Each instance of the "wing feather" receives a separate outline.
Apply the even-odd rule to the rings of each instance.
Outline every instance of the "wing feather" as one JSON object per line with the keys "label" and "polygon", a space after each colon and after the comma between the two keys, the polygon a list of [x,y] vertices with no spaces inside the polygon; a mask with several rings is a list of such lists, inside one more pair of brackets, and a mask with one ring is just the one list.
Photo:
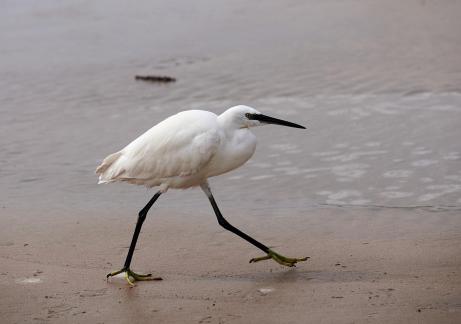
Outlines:
{"label": "wing feather", "polygon": [[142,184],[149,180],[156,179],[160,180],[171,177],[194,175],[207,165],[217,150],[220,142],[220,137],[216,114],[204,111],[185,111],[167,119],[153,127],[129,144],[117,154],[117,159],[109,166],[103,166],[100,178],[101,182],[109,182],[119,180]]}

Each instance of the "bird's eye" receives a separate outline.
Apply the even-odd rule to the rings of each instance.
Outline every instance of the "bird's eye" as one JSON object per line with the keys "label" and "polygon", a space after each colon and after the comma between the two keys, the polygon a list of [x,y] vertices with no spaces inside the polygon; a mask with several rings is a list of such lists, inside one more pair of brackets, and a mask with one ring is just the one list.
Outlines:
{"label": "bird's eye", "polygon": [[249,120],[251,116],[251,114],[249,113],[245,113],[245,115]]}

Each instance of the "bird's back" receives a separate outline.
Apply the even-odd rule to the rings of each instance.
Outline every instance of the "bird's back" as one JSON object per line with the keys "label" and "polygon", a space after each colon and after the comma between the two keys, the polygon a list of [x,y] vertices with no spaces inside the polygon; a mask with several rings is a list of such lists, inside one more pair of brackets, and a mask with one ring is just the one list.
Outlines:
{"label": "bird's back", "polygon": [[96,173],[100,175],[99,182],[104,183],[116,181],[122,181],[149,186],[149,187],[163,184],[171,178],[178,177],[187,177],[198,173],[210,160],[219,146],[220,138],[217,117],[214,113],[198,110],[191,110],[179,113],[168,118],[153,127],[137,138],[120,151],[106,157],[100,166],[96,169]]}

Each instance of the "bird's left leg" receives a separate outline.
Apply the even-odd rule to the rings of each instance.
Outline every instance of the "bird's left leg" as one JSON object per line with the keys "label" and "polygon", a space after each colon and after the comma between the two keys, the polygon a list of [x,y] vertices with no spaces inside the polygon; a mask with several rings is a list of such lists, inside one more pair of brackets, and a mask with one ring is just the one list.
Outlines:
{"label": "bird's left leg", "polygon": [[155,202],[160,196],[161,192],[159,191],[154,195],[143,209],[139,213],[137,223],[126,259],[124,267],[120,270],[107,274],[107,278],[123,273],[125,274],[125,278],[129,284],[133,286],[134,284],[130,278],[133,278],[134,281],[157,280],[163,280],[157,277],[153,277],[149,274],[144,275],[133,272],[130,268],[131,261],[133,256],[136,245],[141,229],[143,223],[146,217],[149,210]]}
{"label": "bird's left leg", "polygon": [[239,236],[260,249],[268,255],[265,256],[251,259],[249,263],[257,262],[265,260],[272,259],[278,263],[285,266],[291,267],[295,266],[297,262],[305,261],[310,257],[298,258],[292,258],[286,257],[277,253],[268,247],[244,233],[229,223],[222,215],[212,194],[208,182],[201,185],[202,189],[208,197],[211,204],[218,220],[218,222],[221,226]]}

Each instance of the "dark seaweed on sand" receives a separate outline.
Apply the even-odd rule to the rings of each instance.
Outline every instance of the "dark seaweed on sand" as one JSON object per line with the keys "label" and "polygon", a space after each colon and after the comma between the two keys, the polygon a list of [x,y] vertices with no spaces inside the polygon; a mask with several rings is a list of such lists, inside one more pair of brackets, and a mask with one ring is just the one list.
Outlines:
{"label": "dark seaweed on sand", "polygon": [[135,80],[139,80],[143,81],[152,82],[166,83],[175,82],[176,80],[175,78],[168,76],[147,75],[136,75],[135,78]]}

